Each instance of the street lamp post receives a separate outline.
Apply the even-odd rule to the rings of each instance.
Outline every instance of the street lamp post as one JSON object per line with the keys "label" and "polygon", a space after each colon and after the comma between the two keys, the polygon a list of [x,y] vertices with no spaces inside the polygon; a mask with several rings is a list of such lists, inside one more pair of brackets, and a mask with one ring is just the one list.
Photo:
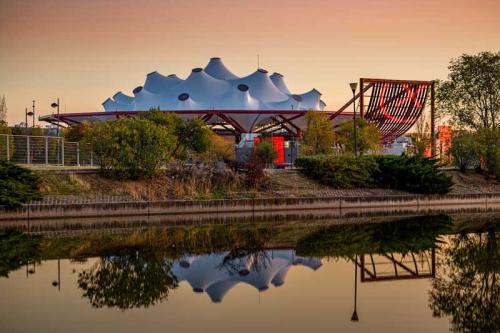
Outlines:
{"label": "street lamp post", "polygon": [[52,103],[51,106],[53,108],[57,108],[57,117],[58,115],[57,122],[57,135],[59,138],[59,129],[60,131],[59,122],[59,104],[60,106],[59,98],[57,98],[57,102]]}
{"label": "street lamp post", "polygon": [[[28,109],[26,106],[25,111],[25,116],[26,128],[28,128],[28,117],[32,117],[34,118],[34,112],[32,111],[28,111]],[[34,126],[34,119],[33,120],[33,128]]]}
{"label": "street lamp post", "polygon": [[33,103],[32,106],[32,112],[33,120],[32,118],[33,124],[32,128],[33,127],[34,129],[35,125],[35,100],[33,100],[32,103]]}
{"label": "street lamp post", "polygon": [[355,264],[354,262],[355,270],[355,281],[354,300],[354,309],[353,313],[351,317],[351,321],[354,322],[358,322],[359,320],[359,318],[357,312],[357,255],[355,255]]}
{"label": "street lamp post", "polygon": [[356,158],[357,156],[357,133],[356,114],[356,107],[355,94],[357,87],[358,84],[356,83],[350,83],[350,87],[352,91],[353,95],[353,105],[354,109],[353,118],[353,122],[354,142],[354,154]]}

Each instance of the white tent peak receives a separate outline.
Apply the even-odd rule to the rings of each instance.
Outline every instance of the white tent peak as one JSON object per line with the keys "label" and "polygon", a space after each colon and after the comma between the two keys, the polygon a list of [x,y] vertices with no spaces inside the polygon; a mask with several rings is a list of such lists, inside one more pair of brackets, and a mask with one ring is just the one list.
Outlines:
{"label": "white tent peak", "polygon": [[217,79],[224,80],[234,80],[240,78],[234,74],[227,68],[219,57],[213,57],[205,67],[205,72],[213,77]]}
{"label": "white tent peak", "polygon": [[124,104],[132,104],[134,99],[132,96],[125,95],[125,94],[120,91],[113,95],[113,100],[119,103]]}
{"label": "white tent peak", "polygon": [[271,80],[278,89],[284,93],[288,95],[291,95],[291,93],[286,84],[284,81],[284,77],[282,74],[274,72],[270,77]]}

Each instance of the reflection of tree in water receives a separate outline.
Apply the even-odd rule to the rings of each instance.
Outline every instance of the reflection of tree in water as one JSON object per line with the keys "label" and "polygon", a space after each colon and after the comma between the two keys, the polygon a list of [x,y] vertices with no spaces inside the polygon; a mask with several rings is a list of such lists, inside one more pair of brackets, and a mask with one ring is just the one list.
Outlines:
{"label": "reflection of tree in water", "polygon": [[158,303],[167,298],[170,290],[177,287],[177,281],[171,272],[172,262],[148,249],[141,251],[128,250],[116,256],[109,256],[103,257],[92,267],[80,273],[78,279],[79,286],[84,292],[83,296],[87,298],[94,307],[116,307],[122,310],[141,307],[147,307]]}
{"label": "reflection of tree in water", "polygon": [[500,234],[491,227],[486,233],[461,234],[452,238],[450,246],[443,250],[443,259],[440,263],[436,277],[433,281],[430,293],[430,306],[437,316],[447,315],[451,316],[452,329],[456,331],[471,332],[500,332],[500,283],[497,275],[500,270],[500,249],[498,245],[498,238]]}
{"label": "reflection of tree in water", "polygon": [[31,261],[39,260],[40,256],[39,253],[40,241],[40,237],[28,235],[15,231],[8,231],[6,232],[0,232],[0,277],[7,277],[10,272],[18,269],[23,265]]}
{"label": "reflection of tree in water", "polygon": [[271,263],[271,259],[267,252],[263,249],[259,249],[245,250],[239,249],[237,250],[233,250],[227,255],[223,259],[222,263],[218,267],[219,269],[224,268],[228,271],[230,275],[238,274],[243,275],[247,275],[250,271],[254,271],[259,272],[267,269]]}
{"label": "reflection of tree in water", "polygon": [[427,216],[407,218],[396,221],[384,223],[354,224],[325,227],[316,232],[307,235],[299,240],[296,247],[298,255],[321,257],[352,258],[356,255],[382,253],[398,253],[403,254],[417,253],[434,248],[439,241],[439,236],[448,233],[452,224],[451,219],[447,216]]}
{"label": "reflection of tree in water", "polygon": [[267,243],[270,237],[270,233],[251,232],[246,232],[245,241],[233,247],[223,259],[223,261],[219,267],[219,269],[224,268],[228,271],[230,275],[236,274],[245,275],[252,271],[256,271],[258,272],[266,269],[271,263],[271,259],[265,249]]}

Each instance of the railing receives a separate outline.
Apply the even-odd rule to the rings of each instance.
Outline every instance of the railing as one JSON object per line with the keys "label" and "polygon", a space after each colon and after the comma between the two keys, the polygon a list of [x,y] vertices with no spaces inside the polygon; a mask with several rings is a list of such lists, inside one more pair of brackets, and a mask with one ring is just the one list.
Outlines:
{"label": "railing", "polygon": [[94,160],[90,145],[77,142],[67,142],[63,137],[45,136],[12,135],[0,134],[0,159],[5,159],[14,163],[21,164],[53,165],[62,166],[94,166]]}

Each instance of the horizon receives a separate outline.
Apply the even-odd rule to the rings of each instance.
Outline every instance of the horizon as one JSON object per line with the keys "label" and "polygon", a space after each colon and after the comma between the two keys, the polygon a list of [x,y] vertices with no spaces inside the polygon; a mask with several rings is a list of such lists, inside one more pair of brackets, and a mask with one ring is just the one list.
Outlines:
{"label": "horizon", "polygon": [[51,102],[60,97],[62,112],[88,112],[103,111],[101,104],[108,97],[120,91],[131,96],[133,88],[143,84],[147,73],[157,71],[165,75],[174,73],[183,78],[187,77],[192,68],[205,66],[211,57],[221,57],[226,66],[238,76],[248,75],[259,67],[283,74],[288,87],[295,93],[302,93],[314,87],[321,92],[329,110],[336,110],[352,96],[348,83],[363,77],[421,80],[447,79],[449,61],[465,53],[474,54],[484,51],[497,51],[490,46],[500,44],[498,17],[500,3],[488,0],[471,3],[467,1],[419,2],[402,1],[389,5],[383,1],[364,1],[360,7],[341,2],[315,1],[304,5],[299,1],[236,3],[221,1],[208,6],[197,0],[180,4],[153,0],[138,4],[129,0],[119,2],[110,1],[24,1],[3,1],[0,7],[0,70],[0,96],[5,95],[8,108],[8,121],[11,126],[24,120],[24,109],[36,100],[36,117],[52,113]]}

